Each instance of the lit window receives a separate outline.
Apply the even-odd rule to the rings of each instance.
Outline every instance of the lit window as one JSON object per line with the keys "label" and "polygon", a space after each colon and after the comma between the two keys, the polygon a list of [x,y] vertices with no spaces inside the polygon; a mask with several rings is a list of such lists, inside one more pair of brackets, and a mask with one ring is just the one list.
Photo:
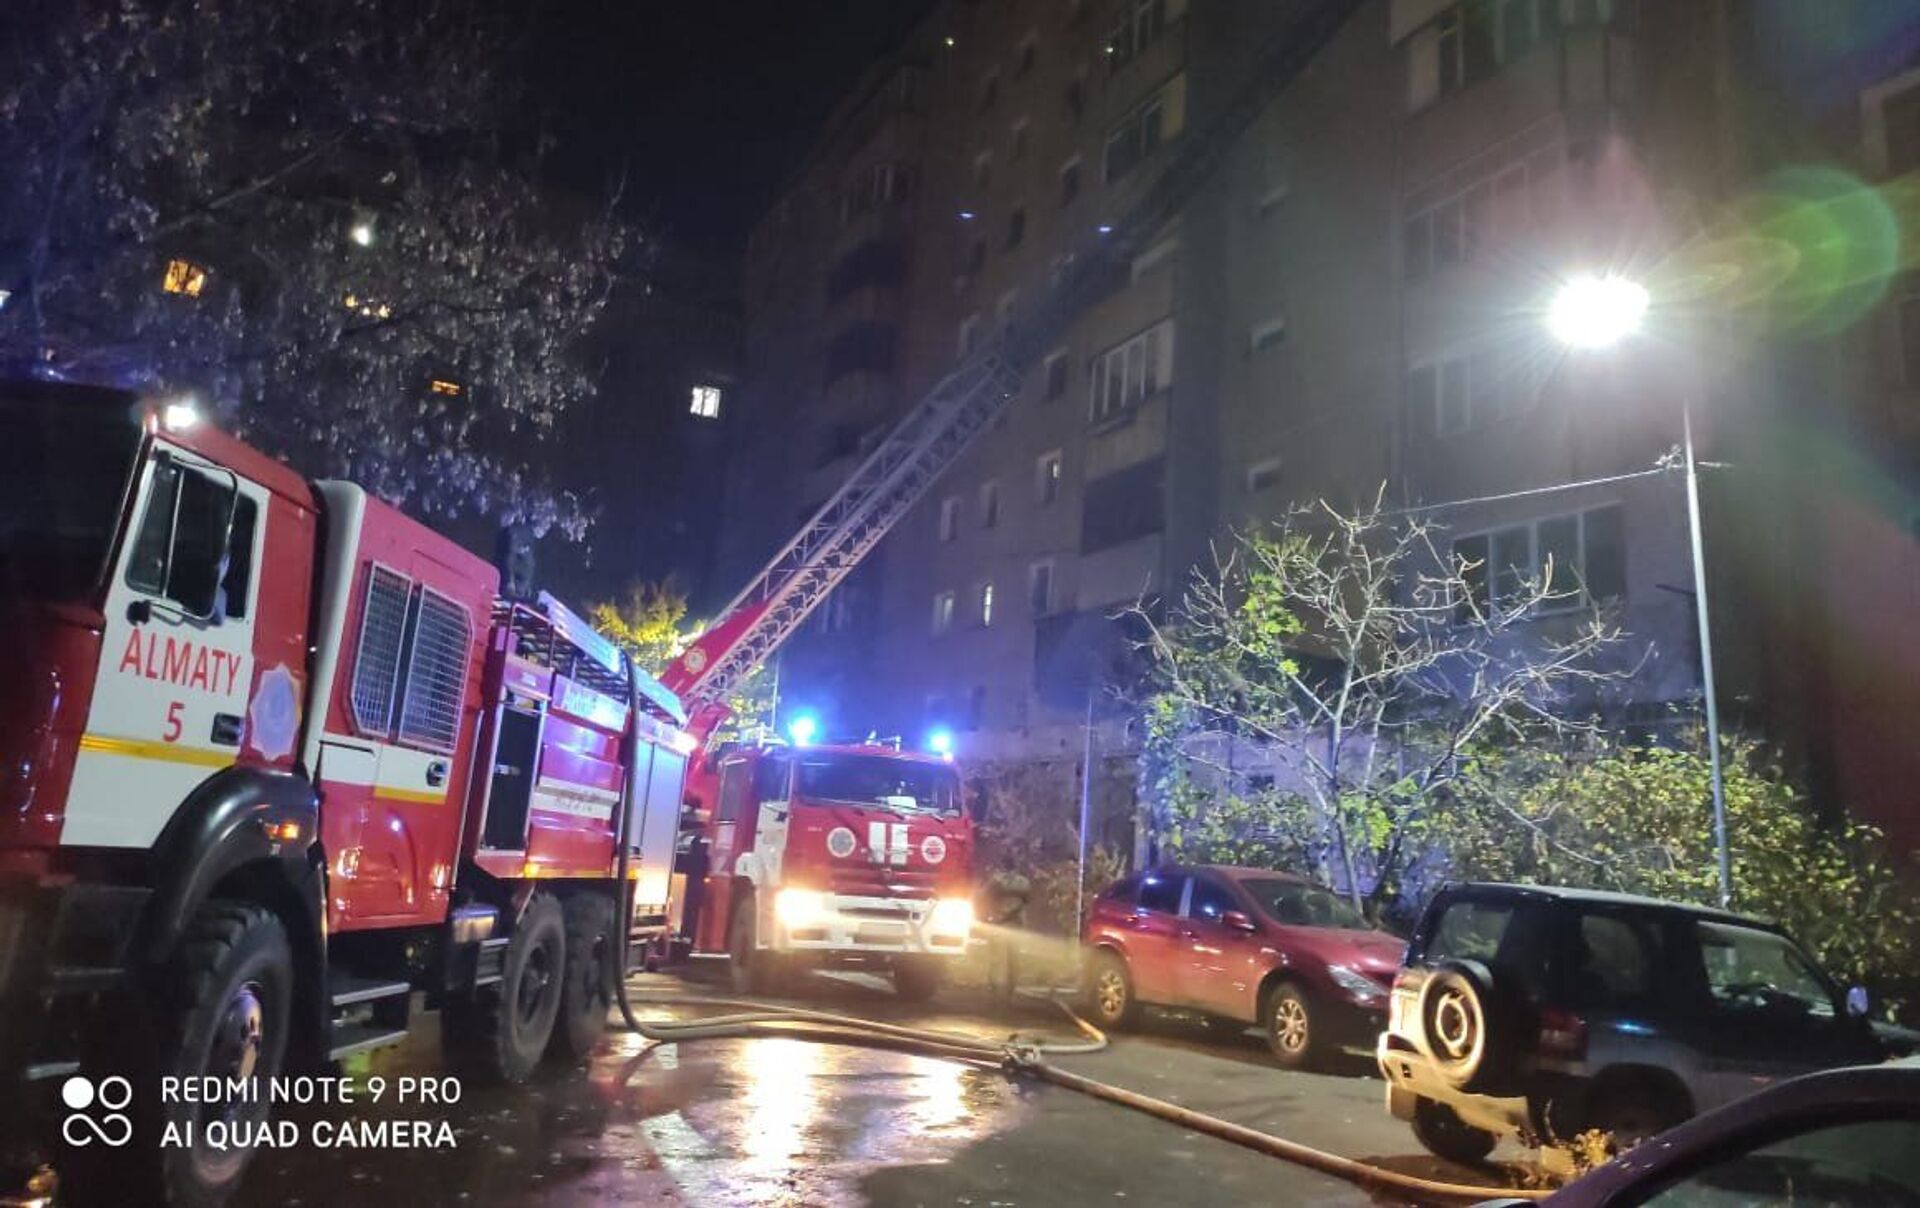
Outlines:
{"label": "lit window", "polygon": [[953,541],[957,537],[961,507],[961,499],[951,496],[942,500],[939,515],[939,540],[944,543]]}
{"label": "lit window", "polygon": [[167,265],[163,281],[164,292],[198,298],[204,289],[207,273],[204,267],[182,259],[170,259]]}
{"label": "lit window", "polygon": [[955,609],[955,594],[950,591],[936,593],[933,603],[932,632],[937,635],[944,634],[951,630]]}
{"label": "lit window", "polygon": [[430,383],[430,390],[432,394],[450,397],[460,397],[463,393],[463,387],[457,382],[446,379],[432,379]]}
{"label": "lit window", "polygon": [[1063,460],[1060,452],[1054,451],[1041,456],[1036,463],[1036,500],[1042,506],[1051,504],[1058,499],[1063,471]]}
{"label": "lit window", "polygon": [[705,419],[717,419],[721,413],[722,391],[718,386],[706,385],[694,385],[691,391],[690,414]]}
{"label": "lit window", "polygon": [[978,591],[979,609],[979,622],[982,627],[990,627],[993,621],[994,599],[994,585],[991,581],[981,584]]}

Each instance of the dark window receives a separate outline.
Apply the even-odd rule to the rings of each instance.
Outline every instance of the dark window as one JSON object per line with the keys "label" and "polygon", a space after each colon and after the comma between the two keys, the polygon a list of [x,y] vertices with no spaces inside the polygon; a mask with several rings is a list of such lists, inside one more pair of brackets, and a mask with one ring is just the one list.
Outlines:
{"label": "dark window", "polygon": [[983,237],[974,239],[969,251],[966,270],[968,275],[977,275],[983,270],[987,259],[987,240]]}
{"label": "dark window", "polygon": [[987,75],[982,87],[978,107],[978,111],[983,113],[991,109],[998,99],[999,75],[998,70]]}
{"label": "dark window", "polygon": [[237,541],[242,525],[237,493],[230,481],[220,481],[174,462],[158,462],[154,468],[145,513],[135,540],[126,575],[128,585],[145,593],[172,601],[192,615],[216,615],[223,608],[223,596],[238,603],[240,611],[225,611],[226,616],[244,615],[246,576],[250,569],[254,506],[248,501],[244,521],[248,548],[238,572],[227,556],[230,521]]}
{"label": "dark window", "polygon": [[1067,357],[1063,354],[1050,358],[1046,365],[1045,398],[1050,401],[1063,397],[1067,392],[1069,384],[1069,369]]}
{"label": "dark window", "polygon": [[1023,207],[1012,210],[1009,216],[1007,232],[1006,245],[1009,250],[1017,247],[1023,242],[1026,220],[1026,213]]}
{"label": "dark window", "polygon": [[968,705],[967,728],[971,731],[977,731],[984,727],[987,701],[987,689],[983,686],[976,686],[971,689]]}
{"label": "dark window", "polygon": [[1186,880],[1185,876],[1164,874],[1149,874],[1142,882],[1137,900],[1139,909],[1172,914],[1178,912]]}
{"label": "dark window", "polygon": [[752,770],[748,760],[742,759],[723,765],[716,817],[722,821],[740,821],[744,817],[749,798],[752,781]]}
{"label": "dark window", "polygon": [[1081,165],[1077,161],[1064,167],[1060,172],[1061,190],[1061,205],[1065,206],[1073,202],[1079,194]]}
{"label": "dark window", "polygon": [[893,324],[869,321],[853,324],[841,332],[829,345],[826,357],[826,380],[830,383],[849,373],[862,370],[885,370],[893,368],[895,351],[895,329]]}
{"label": "dark window", "polygon": [[1422,954],[1425,960],[1432,962],[1454,959],[1466,959],[1484,962],[1492,960],[1499,950],[1514,913],[1512,903],[1490,903],[1467,900],[1456,900],[1447,906],[1434,927]]}
{"label": "dark window", "polygon": [[1405,381],[1405,403],[1409,435],[1417,440],[1435,435],[1435,397],[1437,370],[1433,363],[1409,368]]}
{"label": "dark window", "polygon": [[1075,78],[1067,83],[1064,90],[1063,103],[1070,121],[1077,123],[1085,112],[1085,81],[1079,78]]}
{"label": "dark window", "polygon": [[1240,909],[1237,902],[1225,887],[1205,878],[1194,878],[1188,913],[1190,917],[1218,921],[1227,911]]}
{"label": "dark window", "polygon": [[1890,175],[1901,175],[1920,165],[1920,85],[1883,99],[1881,107],[1885,134],[1887,167]]}
{"label": "dark window", "polygon": [[948,766],[890,756],[824,753],[799,756],[796,795],[806,799],[950,814],[960,807],[960,792],[957,774]]}
{"label": "dark window", "polygon": [[[1288,925],[1334,927],[1363,930],[1369,926],[1362,915],[1344,898],[1319,885],[1288,879],[1275,877],[1244,880],[1241,886],[1274,921]],[[1271,788],[1272,777],[1266,777],[1267,787]]]}
{"label": "dark window", "polygon": [[1584,513],[1584,585],[1589,598],[1601,602],[1618,599],[1626,594],[1626,559],[1623,514],[1621,507],[1611,506]]}
{"label": "dark window", "polygon": [[[1705,1161],[1640,1203],[1650,1208],[1686,1208],[1708,1204],[1810,1204],[1854,1206],[1920,1203],[1920,1121],[1903,1112],[1899,1117],[1832,1122],[1795,1118],[1793,1134],[1748,1151],[1744,1146],[1713,1147],[1701,1155]],[[1880,1111],[1891,1117],[1898,1111],[1890,1105]]]}
{"label": "dark window", "polygon": [[906,278],[906,256],[903,247],[896,242],[870,241],[851,250],[838,261],[830,274],[827,287],[828,301],[837,301],[857,289],[869,287],[898,287]]}
{"label": "dark window", "polygon": [[784,802],[788,799],[790,788],[789,778],[790,763],[783,757],[766,757],[761,760],[755,774],[755,795],[757,800],[763,802]]}
{"label": "dark window", "polygon": [[1014,72],[1014,79],[1023,78],[1030,73],[1035,64],[1037,52],[1037,45],[1035,41],[1029,40],[1022,43],[1018,51]]}
{"label": "dark window", "polygon": [[1464,80],[1469,83],[1485,78],[1492,74],[1497,64],[1495,41],[1495,11],[1491,3],[1472,3],[1463,8],[1464,28],[1463,52],[1464,62]]}
{"label": "dark window", "polygon": [[228,618],[243,618],[247,611],[257,514],[256,504],[243,495],[237,497],[228,546],[227,568],[220,586],[221,610]]}
{"label": "dark window", "polygon": [[1403,277],[1410,282],[1426,277],[1429,270],[1431,223],[1430,215],[1424,213],[1404,223],[1403,232]]}
{"label": "dark window", "polygon": [[1080,551],[1090,553],[1162,531],[1163,525],[1163,461],[1158,457],[1088,482],[1086,486]]}
{"label": "dark window", "polygon": [[1901,345],[1901,356],[1905,383],[1911,387],[1920,387],[1920,294],[1903,299],[1899,304],[1899,326]]}
{"label": "dark window", "polygon": [[1657,921],[1650,917],[1608,913],[1588,913],[1581,916],[1574,934],[1568,981],[1569,1005],[1582,1008],[1641,1010],[1654,1006],[1665,965],[1665,936]]}
{"label": "dark window", "polygon": [[1837,1010],[1831,989],[1804,952],[1784,936],[1754,927],[1700,920],[1694,926],[1705,967],[1706,984],[1717,1007],[1731,1013],[1775,1019],[1810,1016],[1831,1021]]}
{"label": "dark window", "polygon": [[1539,0],[1503,0],[1500,13],[1501,36],[1501,59],[1507,63],[1517,59],[1531,49],[1535,41],[1535,10],[1539,5]]}

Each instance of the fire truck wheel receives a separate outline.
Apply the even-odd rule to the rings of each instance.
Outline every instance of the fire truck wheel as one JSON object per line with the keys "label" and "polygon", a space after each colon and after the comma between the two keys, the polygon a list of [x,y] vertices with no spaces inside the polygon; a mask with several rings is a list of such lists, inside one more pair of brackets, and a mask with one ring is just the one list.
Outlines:
{"label": "fire truck wheel", "polygon": [[892,979],[896,995],[906,1001],[918,1003],[930,1000],[939,988],[942,976],[942,970],[937,958],[899,958],[893,966]]}
{"label": "fire truck wheel", "polygon": [[[152,1026],[127,1028],[122,1067],[102,1073],[130,1075],[138,1091],[130,1108],[133,1142],[114,1149],[103,1145],[77,1151],[72,1169],[62,1169],[64,1199],[75,1204],[156,1202],[179,1208],[213,1208],[229,1198],[253,1157],[251,1146],[215,1146],[208,1143],[209,1124],[219,1123],[223,1134],[245,1135],[269,1118],[267,1095],[245,1102],[159,1103],[157,1092],[160,1077],[258,1079],[261,1087],[281,1073],[291,1019],[293,960],[287,934],[278,918],[260,906],[216,898],[201,905],[154,988]],[[162,1147],[159,1141],[169,1126],[194,1143]],[[151,1044],[143,1053],[132,1047]]]}
{"label": "fire truck wheel", "polygon": [[734,902],[728,930],[729,975],[734,993],[762,995],[776,994],[782,986],[784,969],[779,954],[771,950],[756,947],[758,920],[758,901],[753,891],[742,891]]}
{"label": "fire truck wheel", "polygon": [[563,907],[566,956],[558,1019],[549,1047],[551,1057],[583,1065],[604,1035],[613,997],[615,925],[616,908],[606,895],[585,891],[567,899]]}
{"label": "fire truck wheel", "polygon": [[565,931],[561,904],[551,895],[541,891],[530,900],[509,943],[500,982],[479,988],[470,999],[449,1001],[442,1017],[443,1044],[449,1064],[471,1079],[515,1083],[524,1081],[532,1072],[550,1041],[560,1008],[566,961]]}

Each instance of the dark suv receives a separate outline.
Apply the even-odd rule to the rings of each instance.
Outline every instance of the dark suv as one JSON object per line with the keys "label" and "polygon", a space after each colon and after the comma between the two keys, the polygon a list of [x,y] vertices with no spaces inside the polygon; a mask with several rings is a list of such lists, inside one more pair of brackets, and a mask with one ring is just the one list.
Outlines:
{"label": "dark suv", "polygon": [[1387,1026],[1376,1051],[1393,1115],[1410,1121],[1421,1144],[1445,1158],[1478,1161],[1505,1134],[1539,1145],[1600,1128],[1624,1147],[1708,1109],[1750,1093],[1774,1080],[1817,1069],[1880,1060],[1886,1055],[1870,1029],[1800,945],[1778,927],[1749,917],[1676,903],[1605,892],[1494,884],[1447,886],[1429,905],[1408,947],[1405,964],[1392,987]]}

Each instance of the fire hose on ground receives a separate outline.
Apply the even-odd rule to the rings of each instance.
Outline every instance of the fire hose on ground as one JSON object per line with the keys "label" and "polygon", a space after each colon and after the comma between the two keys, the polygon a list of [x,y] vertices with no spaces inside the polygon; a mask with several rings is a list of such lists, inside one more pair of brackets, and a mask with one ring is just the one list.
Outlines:
{"label": "fire hose on ground", "polygon": [[[623,975],[616,983],[617,1001],[627,1027],[657,1045],[718,1038],[779,1037],[853,1046],[904,1050],[1040,1080],[1144,1113],[1195,1131],[1368,1188],[1448,1200],[1479,1200],[1498,1197],[1541,1199],[1548,1191],[1472,1185],[1423,1178],[1324,1151],[1060,1068],[1047,1057],[1094,1053],[1108,1046],[1105,1035],[1057,998],[1051,999],[1086,1038],[1078,1041],[1050,1041],[1016,1036],[1000,1041],[950,1031],[907,1027],[841,1014],[801,1008],[774,1008],[747,1000],[673,993],[632,997]],[[633,1011],[635,1001],[643,1005],[718,1008],[731,1013],[683,1021],[641,1021]]]}
{"label": "fire hose on ground", "polygon": [[[658,1045],[709,1039],[774,1036],[843,1045],[904,1050],[1045,1081],[1171,1122],[1179,1126],[1369,1188],[1448,1200],[1479,1200],[1498,1197],[1542,1200],[1547,1191],[1470,1185],[1422,1178],[1324,1151],[1059,1068],[1046,1057],[1096,1052],[1108,1046],[1105,1035],[1057,998],[1053,1000],[1087,1039],[1071,1042],[1028,1040],[1016,1036],[1001,1042],[949,1031],[905,1027],[856,1017],[800,1008],[768,1008],[763,1004],[730,998],[671,995],[648,996],[646,1004],[720,1008],[733,1013],[686,1021],[646,1021],[637,1019],[628,987],[628,944],[610,944],[616,1001],[627,1028]],[[616,842],[617,883],[625,888],[623,918],[633,918],[627,825],[631,805],[624,800]]]}

